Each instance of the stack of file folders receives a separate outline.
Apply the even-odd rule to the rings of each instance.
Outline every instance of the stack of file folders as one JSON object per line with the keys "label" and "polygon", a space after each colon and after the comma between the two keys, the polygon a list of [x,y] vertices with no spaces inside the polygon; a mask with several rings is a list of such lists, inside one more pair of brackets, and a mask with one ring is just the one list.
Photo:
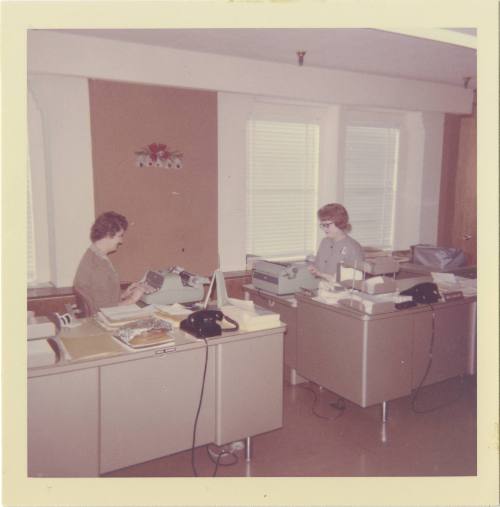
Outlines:
{"label": "stack of file folders", "polygon": [[245,307],[242,303],[239,307],[233,304],[224,306],[221,309],[223,313],[238,323],[241,330],[246,331],[255,331],[277,327],[281,326],[280,315],[263,308],[253,306],[249,307]]}
{"label": "stack of file folders", "polygon": [[147,307],[141,308],[134,304],[132,305],[128,305],[109,307],[100,309],[96,316],[96,321],[104,328],[111,331],[121,326],[141,320],[152,316],[154,312],[154,307]]}

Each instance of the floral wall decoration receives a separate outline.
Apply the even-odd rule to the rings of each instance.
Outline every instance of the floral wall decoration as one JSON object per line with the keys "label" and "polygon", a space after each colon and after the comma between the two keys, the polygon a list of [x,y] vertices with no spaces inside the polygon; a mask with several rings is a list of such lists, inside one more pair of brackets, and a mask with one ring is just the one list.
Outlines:
{"label": "floral wall decoration", "polygon": [[183,165],[182,162],[183,154],[178,151],[169,149],[166,144],[157,143],[153,143],[135,152],[136,156],[136,167],[159,167],[169,169],[181,169]]}

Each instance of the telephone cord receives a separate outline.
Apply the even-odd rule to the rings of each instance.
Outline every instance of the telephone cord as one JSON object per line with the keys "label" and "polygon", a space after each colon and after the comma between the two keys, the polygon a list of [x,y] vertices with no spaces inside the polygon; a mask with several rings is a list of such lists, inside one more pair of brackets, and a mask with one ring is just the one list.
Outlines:
{"label": "telephone cord", "polygon": [[328,420],[333,420],[337,419],[342,416],[344,412],[346,407],[344,398],[339,397],[335,402],[331,402],[330,405],[333,408],[339,411],[339,413],[332,417],[326,416],[321,414],[317,412],[315,408],[319,400],[317,393],[313,389],[308,386],[299,385],[299,387],[312,393],[314,397],[312,406],[311,411],[316,417]]}
{"label": "telephone cord", "polygon": [[429,358],[426,368],[425,372],[418,386],[414,392],[413,396],[411,401],[412,409],[415,413],[420,414],[429,413],[435,411],[453,403],[457,401],[463,396],[464,390],[462,390],[457,397],[449,401],[435,406],[429,409],[417,409],[416,404],[417,398],[426,379],[430,371],[432,365],[433,359],[433,353],[435,341],[435,325],[436,315],[434,307],[431,304],[427,305],[431,308],[432,312],[432,328],[431,337],[428,354]]}
{"label": "telephone cord", "polygon": [[193,429],[192,443],[191,454],[191,460],[192,470],[195,477],[199,477],[196,469],[194,452],[195,454],[195,445],[197,425],[203,399],[205,383],[207,370],[208,358],[208,343],[205,337],[202,337],[205,344],[205,356],[203,376],[200,396],[196,414]]}

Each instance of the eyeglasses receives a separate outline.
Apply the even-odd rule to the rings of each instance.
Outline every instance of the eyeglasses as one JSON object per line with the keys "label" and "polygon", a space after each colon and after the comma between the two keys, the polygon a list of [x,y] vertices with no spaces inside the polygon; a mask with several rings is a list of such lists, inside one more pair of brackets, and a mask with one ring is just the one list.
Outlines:
{"label": "eyeglasses", "polygon": [[334,222],[320,222],[319,225],[320,228],[324,229],[328,229],[333,223]]}

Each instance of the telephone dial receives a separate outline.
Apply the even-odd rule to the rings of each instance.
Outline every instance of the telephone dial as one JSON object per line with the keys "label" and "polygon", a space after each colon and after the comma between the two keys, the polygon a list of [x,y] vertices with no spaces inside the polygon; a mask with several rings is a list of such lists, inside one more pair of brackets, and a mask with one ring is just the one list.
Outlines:
{"label": "telephone dial", "polygon": [[438,288],[436,284],[431,282],[423,282],[425,283],[418,284],[404,291],[400,292],[401,295],[408,295],[413,297],[413,301],[417,303],[424,304],[429,304],[436,303],[440,298],[440,294]]}
{"label": "telephone dial", "polygon": [[237,322],[224,315],[220,310],[201,310],[195,312],[190,315],[180,323],[180,328],[190,334],[198,338],[206,338],[221,335],[222,329],[218,322],[220,322],[224,319],[233,324],[233,327],[228,329],[224,329],[224,331],[231,331],[238,330],[239,326]]}

